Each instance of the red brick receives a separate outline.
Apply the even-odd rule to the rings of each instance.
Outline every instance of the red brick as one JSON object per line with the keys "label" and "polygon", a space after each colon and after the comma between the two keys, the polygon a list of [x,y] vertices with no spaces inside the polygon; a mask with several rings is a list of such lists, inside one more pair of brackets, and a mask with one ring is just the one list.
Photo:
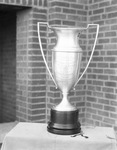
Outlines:
{"label": "red brick", "polygon": [[87,112],[89,113],[96,114],[96,109],[90,108],[86,108]]}
{"label": "red brick", "polygon": [[98,79],[100,80],[104,80],[102,81],[107,80],[108,80],[108,76],[106,75],[98,75]]}
{"label": "red brick", "polygon": [[40,114],[45,114],[45,109],[35,109],[30,111],[29,109],[28,112],[30,115],[34,115],[37,114],[35,115]]}
{"label": "red brick", "polygon": [[104,9],[102,7],[101,9],[97,9],[93,11],[94,16],[95,14],[99,14],[104,12]]}
{"label": "red brick", "polygon": [[86,16],[87,15],[87,11],[82,11],[84,10],[80,11],[82,10],[77,10],[77,14],[79,15],[83,15]]}
{"label": "red brick", "polygon": [[28,90],[31,91],[45,91],[46,89],[46,87],[44,86],[32,86],[28,87]]}
{"label": "red brick", "polygon": [[99,28],[100,32],[109,31],[110,30],[110,26],[106,25],[104,26],[102,26]]}
{"label": "red brick", "polygon": [[114,51],[107,51],[107,55],[115,55],[113,56],[117,55],[117,51],[113,50]]}
{"label": "red brick", "polygon": [[108,16],[108,18],[113,18],[117,16],[117,12],[112,12],[114,13],[109,13]]}
{"label": "red brick", "polygon": [[117,1],[116,0],[112,0],[111,3],[112,4],[117,4]]}
{"label": "red brick", "polygon": [[94,62],[95,60],[96,62],[99,61],[103,61],[103,57],[94,57],[92,58]]}
{"label": "red brick", "polygon": [[62,21],[63,26],[64,25],[75,26],[75,22],[71,21]]}
{"label": "red brick", "polygon": [[116,71],[111,69],[105,69],[104,72],[106,74],[108,74],[111,75],[109,74],[114,75],[116,74]]}
{"label": "red brick", "polygon": [[[113,100],[113,102],[111,99],[110,103],[111,105],[116,107],[117,106],[117,102]],[[116,99],[116,95],[113,96],[114,98],[112,99]],[[112,96],[111,96],[111,97],[112,97]]]}
{"label": "red brick", "polygon": [[91,78],[92,79],[96,79],[96,75],[94,74],[89,74],[88,76],[89,80]]}
{"label": "red brick", "polygon": [[[41,104],[36,104],[30,105],[30,108],[35,110],[36,109],[41,109],[45,108],[45,103],[39,103]],[[40,115],[40,114],[39,113],[39,115]]]}
{"label": "red brick", "polygon": [[79,9],[83,10],[83,5],[81,5],[76,3],[72,3],[71,2],[70,7],[75,9]]}
{"label": "red brick", "polygon": [[109,104],[109,100],[105,99],[100,99],[99,97],[98,102],[98,103],[105,104]]}
{"label": "red brick", "polygon": [[62,19],[62,20],[66,19],[66,15],[64,14],[59,14],[61,13],[58,14],[57,12],[56,14],[52,14],[50,18],[50,21],[52,19],[56,19],[54,18],[58,19]]}
{"label": "red brick", "polygon": [[110,99],[116,99],[116,95],[109,93],[105,93],[105,98]]}
{"label": "red brick", "polygon": [[109,43],[110,40],[105,38],[106,39],[99,39],[99,43]]}
{"label": "red brick", "polygon": [[94,4],[91,4],[89,7],[90,10],[95,9],[96,9],[100,6],[99,5],[98,3]]}
{"label": "red brick", "polygon": [[117,10],[117,6],[109,6],[111,7],[107,7],[105,10],[106,12],[110,12],[115,11]]}
{"label": "red brick", "polygon": [[116,18],[112,18],[112,19],[105,20],[105,23],[108,24],[116,24],[117,22]]}
{"label": "red brick", "polygon": [[104,118],[104,122],[114,125],[112,124],[115,124],[115,120],[110,118]]}
{"label": "red brick", "polygon": [[63,8],[63,13],[67,13],[70,14],[68,13],[73,14],[75,15],[76,14],[76,10],[73,9]]}
{"label": "red brick", "polygon": [[92,120],[93,119],[97,120],[102,121],[102,116],[96,115],[93,114],[92,116]]}
{"label": "red brick", "polygon": [[107,81],[106,83],[105,81],[105,86],[112,87],[116,87],[116,83],[114,82]]}
{"label": "red brick", "polygon": [[61,2],[57,1],[59,2],[56,1],[55,2],[51,2],[51,7],[53,6],[57,6],[61,7],[59,6],[64,7],[69,7],[70,6],[69,3],[65,2]]}
{"label": "red brick", "polygon": [[115,113],[110,113],[110,117],[114,119],[117,119],[117,114]]}
{"label": "red brick", "polygon": [[115,112],[116,110],[116,108],[111,106],[104,106],[104,110],[106,111]]}
{"label": "red brick", "polygon": [[92,107],[97,109],[101,109],[102,110],[103,109],[103,105],[101,104],[93,104]]}
{"label": "red brick", "polygon": [[104,1],[106,2],[99,3],[99,7],[105,7],[109,6],[110,2],[108,1]]}
{"label": "red brick", "polygon": [[113,81],[117,82],[115,81],[117,81],[117,76],[116,75],[114,76],[110,76],[110,80]]}
{"label": "red brick", "polygon": [[111,37],[116,36],[116,32],[112,31],[108,32],[105,32],[105,37]]}
{"label": "red brick", "polygon": [[110,67],[113,68],[117,68],[117,63],[110,63]]}
{"label": "red brick", "polygon": [[93,97],[91,97],[87,96],[87,101],[90,102],[97,102],[97,98]]}
{"label": "red brick", "polygon": [[28,119],[35,122],[40,122],[41,120],[45,120],[45,115],[32,115],[34,116],[30,115],[32,116],[28,116]]}
{"label": "red brick", "polygon": [[116,61],[116,58],[114,57],[104,57],[104,61],[111,62],[111,61],[114,62]]}
{"label": "red brick", "polygon": [[104,92],[110,93],[114,93],[114,89],[109,87],[103,87],[102,90]]}
{"label": "red brick", "polygon": [[117,43],[117,38],[112,38],[111,41],[111,43]]}
{"label": "red brick", "polygon": [[90,16],[90,21],[94,21],[101,20],[101,16],[100,15],[96,15],[91,17]]}
{"label": "red brick", "polygon": [[98,110],[98,115],[106,117],[109,117],[109,112],[108,112],[102,110]]}

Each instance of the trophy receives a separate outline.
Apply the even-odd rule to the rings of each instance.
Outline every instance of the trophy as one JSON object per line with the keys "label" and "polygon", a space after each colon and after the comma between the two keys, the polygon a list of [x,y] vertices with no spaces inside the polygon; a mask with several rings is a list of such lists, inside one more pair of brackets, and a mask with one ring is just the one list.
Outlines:
{"label": "trophy", "polygon": [[[38,37],[41,51],[45,65],[48,71],[50,76],[55,84],[56,88],[59,88],[61,92],[63,97],[61,101],[58,105],[51,108],[50,120],[48,123],[47,130],[51,133],[63,135],[69,135],[76,134],[81,132],[81,126],[79,121],[78,120],[79,111],[78,110],[75,106],[71,105],[69,101],[68,96],[69,91],[73,88],[74,89],[77,84],[80,80],[86,71],[89,65],[93,55],[96,43],[99,30],[99,25],[97,24],[88,24],[86,28],[77,27],[79,28],[68,27],[50,26],[49,25],[49,24],[45,22],[38,22],[37,26],[38,32]],[[78,36],[80,32],[89,28],[89,26],[97,26],[96,34],[94,44],[92,50],[91,55],[85,69],[79,77],[80,68],[82,55],[82,50],[79,45],[78,40]],[[54,31],[57,37],[57,40],[56,44],[52,50],[52,74],[51,72],[46,61],[43,50],[41,42],[40,31],[40,24],[49,26],[48,27],[48,28]]]}

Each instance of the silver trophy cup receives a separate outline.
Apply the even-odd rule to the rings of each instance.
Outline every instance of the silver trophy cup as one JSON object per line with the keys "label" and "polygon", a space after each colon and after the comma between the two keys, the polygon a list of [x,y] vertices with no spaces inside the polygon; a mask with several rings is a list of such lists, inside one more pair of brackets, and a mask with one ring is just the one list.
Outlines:
{"label": "silver trophy cup", "polygon": [[[99,25],[97,24],[88,24],[87,28],[69,28],[53,26],[49,26],[48,23],[44,23],[40,22],[37,24],[38,30],[38,35],[41,52],[47,69],[52,79],[55,84],[56,88],[59,88],[63,96],[63,97],[61,101],[58,105],[51,108],[50,121],[48,122],[48,126],[47,128],[49,132],[57,134],[66,135],[70,135],[78,133],[81,131],[81,126],[79,121],[78,120],[78,110],[75,106],[71,105],[68,98],[68,94],[71,89],[75,87],[86,71],[89,65],[92,58],[96,43],[99,30]],[[94,44],[91,55],[86,67],[80,77],[79,76],[81,62],[82,56],[82,50],[79,45],[78,40],[78,34],[85,30],[91,26],[95,26],[93,25],[97,26],[96,36],[95,39]],[[44,55],[42,46],[41,41],[40,33],[39,28],[40,30],[40,24],[43,25],[43,24],[48,26],[48,28],[49,28],[55,32],[57,36],[57,42],[55,46],[52,50],[52,73],[51,73],[47,63]]]}

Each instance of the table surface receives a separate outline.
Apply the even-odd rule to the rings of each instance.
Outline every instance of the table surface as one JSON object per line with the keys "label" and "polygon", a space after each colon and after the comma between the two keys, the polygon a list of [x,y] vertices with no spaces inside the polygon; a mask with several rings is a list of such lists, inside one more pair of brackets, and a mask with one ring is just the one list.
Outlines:
{"label": "table surface", "polygon": [[13,128],[15,127],[18,122],[16,120],[15,122],[1,123],[0,124],[0,143],[2,143],[4,138],[9,131]]}
{"label": "table surface", "polygon": [[70,135],[60,135],[49,133],[47,130],[47,124],[37,123],[22,123],[20,122],[7,134],[3,142],[3,144],[1,150],[66,150],[64,149],[71,150],[117,150],[116,145],[116,141],[115,134],[113,128],[107,127],[82,127],[83,135],[89,137],[87,138],[86,138],[80,135],[78,135],[74,137]]}

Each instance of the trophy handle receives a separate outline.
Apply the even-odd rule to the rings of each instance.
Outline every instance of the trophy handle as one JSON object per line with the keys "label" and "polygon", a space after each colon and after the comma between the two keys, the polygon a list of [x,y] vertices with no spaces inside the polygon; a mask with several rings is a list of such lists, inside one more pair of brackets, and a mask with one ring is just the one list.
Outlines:
{"label": "trophy handle", "polygon": [[75,89],[75,87],[85,73],[91,61],[95,48],[95,46],[96,44],[99,31],[99,24],[88,24],[87,28],[86,29],[90,28],[88,27],[92,25],[92,26],[96,25],[97,27],[96,35],[93,47],[91,55],[87,64],[86,67],[81,75],[78,79],[73,88]]}
{"label": "trophy handle", "polygon": [[41,41],[40,32],[40,24],[47,25],[49,29],[49,24],[46,22],[38,22],[37,24],[38,36],[40,47],[40,48],[44,62],[47,69],[49,73],[49,74],[53,81],[57,89],[57,85],[51,72],[49,68],[46,60],[44,54]]}

